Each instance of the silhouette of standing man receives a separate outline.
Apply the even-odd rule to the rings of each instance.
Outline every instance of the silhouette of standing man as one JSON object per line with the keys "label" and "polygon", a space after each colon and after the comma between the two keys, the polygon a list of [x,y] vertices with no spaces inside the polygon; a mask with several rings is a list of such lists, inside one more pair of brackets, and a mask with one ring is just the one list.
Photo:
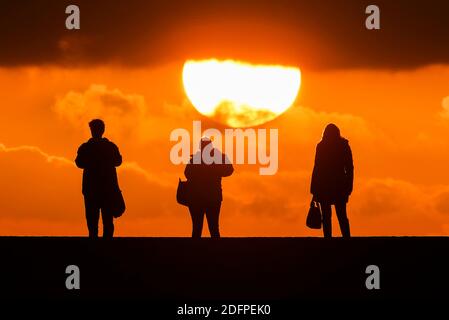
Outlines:
{"label": "silhouette of standing man", "polygon": [[[211,238],[220,238],[219,225],[219,216],[222,199],[222,192],[221,181],[222,177],[230,176],[234,170],[232,165],[229,161],[226,156],[212,146],[212,141],[208,138],[202,138],[200,144],[200,150],[197,154],[192,156],[190,163],[186,166],[184,174],[188,181],[190,193],[190,201],[189,210],[192,221],[192,238],[201,238],[204,216],[206,215]],[[205,152],[213,158],[221,159],[220,163],[214,163],[206,164],[202,156]],[[199,159],[201,163],[194,163],[194,159]]]}
{"label": "silhouette of standing man", "polygon": [[106,138],[102,137],[105,130],[105,125],[103,121],[99,119],[95,119],[88,123],[93,137],[79,147],[75,162],[77,166],[83,170],[82,192],[84,196],[86,219],[90,238],[98,238],[98,227],[100,212],[101,211],[103,226],[103,238],[112,238],[114,231],[113,216],[108,208],[108,204],[111,200],[111,196],[119,189],[116,168],[122,164],[122,157],[117,146]]}
{"label": "silhouette of standing man", "polygon": [[314,200],[320,204],[323,217],[323,232],[325,238],[332,238],[331,213],[331,205],[335,206],[337,216],[343,238],[350,238],[350,230],[349,221],[347,215],[346,205],[353,188],[353,173],[354,169],[353,165],[352,152],[348,142],[345,138],[341,137],[339,128],[334,124],[329,124],[325,128],[321,142],[319,142],[316,149],[315,162],[312,176],[311,187],[311,191]]}

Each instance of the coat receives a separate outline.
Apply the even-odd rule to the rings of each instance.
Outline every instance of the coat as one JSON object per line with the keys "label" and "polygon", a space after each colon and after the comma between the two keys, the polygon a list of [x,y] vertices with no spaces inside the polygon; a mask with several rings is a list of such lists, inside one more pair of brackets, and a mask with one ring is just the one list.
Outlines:
{"label": "coat", "polygon": [[348,200],[349,196],[352,192],[353,186],[353,173],[354,169],[351,149],[347,140],[343,138],[339,138],[334,140],[323,140],[317,145],[313,172],[311,182],[311,192],[317,201],[321,203],[332,204],[344,202],[345,204]]}
{"label": "coat", "polygon": [[[188,181],[192,204],[204,204],[218,202],[222,201],[222,188],[221,183],[222,177],[230,176],[234,170],[232,164],[226,162],[226,156],[222,153],[222,163],[220,164],[213,163],[209,164],[202,163],[198,164],[194,164],[193,161],[194,155],[185,169],[184,174]],[[213,152],[220,152],[216,148]]]}
{"label": "coat", "polygon": [[119,190],[116,167],[121,165],[122,161],[122,157],[117,146],[106,138],[96,139],[91,138],[88,142],[82,144],[78,150],[75,162],[78,167],[83,169],[82,193],[86,196],[97,197],[105,196],[115,191]]}

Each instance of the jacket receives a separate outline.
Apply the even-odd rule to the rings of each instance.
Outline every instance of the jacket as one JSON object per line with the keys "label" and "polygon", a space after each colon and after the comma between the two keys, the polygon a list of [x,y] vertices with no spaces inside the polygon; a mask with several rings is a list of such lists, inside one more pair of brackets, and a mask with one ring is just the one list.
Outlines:
{"label": "jacket", "polygon": [[[202,163],[198,164],[193,163],[194,156],[192,156],[190,161],[185,168],[184,174],[189,183],[189,189],[193,204],[200,204],[217,202],[222,201],[222,188],[221,183],[222,177],[230,176],[234,170],[232,164],[226,162],[226,156],[221,153],[222,161],[221,165],[215,163],[209,164]],[[216,149],[212,152],[221,152]]]}
{"label": "jacket", "polygon": [[347,202],[350,194],[352,194],[354,169],[351,149],[347,140],[343,138],[339,138],[334,140],[322,141],[317,145],[313,172],[311,182],[311,187],[310,191],[314,195],[316,200],[323,203],[334,204],[337,202]]}
{"label": "jacket", "polygon": [[116,168],[122,164],[122,157],[117,146],[106,138],[96,139],[91,138],[91,139],[81,145],[78,150],[75,162],[78,167],[85,170],[83,170],[82,192],[84,196],[103,196],[119,189]]}

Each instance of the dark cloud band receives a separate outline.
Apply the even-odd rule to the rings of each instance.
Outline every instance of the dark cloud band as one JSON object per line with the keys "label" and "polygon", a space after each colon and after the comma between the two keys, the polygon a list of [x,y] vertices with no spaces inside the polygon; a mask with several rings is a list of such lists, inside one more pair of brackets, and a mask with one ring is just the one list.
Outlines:
{"label": "dark cloud band", "polygon": [[[449,2],[445,0],[419,0],[375,1],[381,11],[381,29],[368,31],[365,27],[365,7],[372,3],[363,0],[287,1],[243,1],[239,0],[219,1],[147,1],[141,0],[119,1],[89,0],[67,1],[35,0],[21,1],[1,0],[0,13],[0,66],[41,65],[51,64],[75,66],[115,63],[130,66],[158,64],[180,59],[217,57],[238,59],[264,63],[288,63],[311,69],[348,68],[383,68],[394,69],[413,68],[428,64],[449,63]],[[65,30],[65,6],[76,3],[81,8],[81,31]]]}

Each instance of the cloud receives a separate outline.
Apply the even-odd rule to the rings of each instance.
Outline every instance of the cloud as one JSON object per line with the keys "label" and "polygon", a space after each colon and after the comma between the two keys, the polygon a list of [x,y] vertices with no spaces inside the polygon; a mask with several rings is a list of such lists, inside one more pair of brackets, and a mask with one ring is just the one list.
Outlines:
{"label": "cloud", "polygon": [[358,232],[364,234],[387,235],[434,235],[446,233],[444,225],[448,223],[445,210],[449,209],[447,200],[448,186],[440,185],[418,185],[407,181],[388,178],[389,179],[370,178],[359,181],[355,187],[355,191],[351,199],[351,209],[353,216],[353,221],[357,224]]}
{"label": "cloud", "polygon": [[148,183],[154,184],[163,188],[174,189],[175,185],[170,179],[174,177],[169,174],[164,174],[163,172],[151,173],[136,162],[124,161],[118,169],[118,173],[122,172],[130,174],[131,173],[139,176],[144,179]]}
{"label": "cloud", "polygon": [[440,113],[441,116],[446,119],[449,119],[449,96],[443,98],[442,102],[442,106],[443,110]]}
{"label": "cloud", "polygon": [[369,126],[365,119],[360,116],[347,113],[331,112],[332,113],[326,112],[318,111],[306,106],[294,106],[284,114],[280,120],[281,122],[294,123],[295,125],[285,126],[290,130],[295,130],[289,137],[293,137],[298,141],[315,141],[320,138],[325,126],[330,123],[335,123],[340,129],[343,136],[348,135],[356,139],[373,141],[374,140],[380,138],[378,130],[375,129]]}
{"label": "cloud", "polygon": [[261,180],[261,176],[256,172],[250,172],[237,172],[228,179],[224,178],[224,193],[227,198],[234,203],[234,209],[244,215],[249,214],[253,214],[259,217],[274,217],[281,220],[290,219],[292,214],[298,207],[307,206],[310,199],[308,201],[308,189],[310,173],[301,171],[285,171],[279,172],[274,176],[264,176]]}
{"label": "cloud", "polygon": [[433,203],[435,204],[435,209],[436,207],[437,211],[445,215],[449,215],[449,190],[443,190],[436,196]]}
{"label": "cloud", "polygon": [[[384,216],[401,213],[405,214],[408,213],[412,215],[417,208],[425,212],[425,207],[429,204],[430,196],[412,184],[404,181],[392,179],[368,179],[359,184],[359,189],[356,194],[359,198],[357,205],[357,211],[366,216],[386,217]],[[410,202],[413,198],[413,203]]]}
{"label": "cloud", "polygon": [[[73,161],[63,157],[51,155],[34,146],[24,146],[10,147],[0,144],[0,167],[4,168],[0,182],[0,200],[2,211],[2,219],[7,224],[0,226],[0,234],[25,234],[29,235],[40,234],[62,235],[67,234],[85,234],[85,228],[83,200],[81,192],[81,171],[74,165]],[[125,162],[119,169],[119,179],[121,188],[125,196],[127,207],[126,216],[121,220],[126,221],[125,226],[139,220],[151,221],[166,216],[169,220],[174,211],[175,203],[176,179],[171,186],[156,176],[149,173],[137,163]],[[58,231],[56,226],[72,226]],[[158,201],[148,201],[149,197]]]}
{"label": "cloud", "polygon": [[[0,14],[0,37],[6,50],[0,50],[0,65],[9,66],[36,64],[86,65],[114,63],[125,65],[161,64],[175,60],[184,60],[190,58],[231,57],[243,60],[273,62],[284,60],[301,67],[322,68],[368,67],[373,68],[413,68],[424,64],[449,62],[448,49],[448,23],[446,14],[449,10],[449,6],[446,0],[434,0],[429,7],[423,0],[377,1],[381,11],[389,14],[381,15],[381,30],[370,32],[364,28],[364,8],[367,4],[362,1],[341,2],[327,1],[323,2],[261,1],[256,2],[233,0],[223,2],[197,1],[151,2],[140,0],[110,2],[78,0],[77,4],[81,10],[81,29],[74,35],[63,27],[67,2],[41,1],[31,2],[13,1],[3,4]],[[25,20],[28,28],[22,27]],[[40,11],[46,14],[35,14]]]}
{"label": "cloud", "polygon": [[[420,186],[404,180],[385,178],[360,178],[356,176],[354,191],[348,204],[348,214],[354,235],[373,236],[433,235],[446,233],[444,226],[447,222],[447,214],[449,210],[449,186]],[[237,221],[248,227],[239,231],[245,234],[257,235],[257,232],[263,232],[275,236],[276,232],[290,236],[321,235],[320,231],[316,232],[305,227],[305,220],[311,198],[309,191],[311,172],[299,171],[280,171],[276,176],[259,179],[256,172],[237,172],[235,176],[225,179],[223,188],[225,197],[223,204],[225,210],[222,216],[228,229],[236,228]],[[334,234],[339,235],[339,227],[334,211],[333,216]],[[261,224],[260,228],[254,224]]]}
{"label": "cloud", "polygon": [[3,144],[0,143],[0,152],[10,153],[25,152],[35,153],[39,155],[44,158],[47,162],[57,164],[73,166],[73,161],[71,161],[63,157],[51,155],[42,151],[41,149],[35,146],[27,146],[27,145],[15,147],[7,147]]}
{"label": "cloud", "polygon": [[0,203],[2,203],[2,212],[3,218],[7,217],[14,218],[18,222],[26,219],[62,221],[68,221],[72,222],[77,220],[76,212],[82,210],[80,199],[80,180],[73,162],[61,157],[53,156],[46,153],[34,146],[22,146],[9,148],[0,143],[0,167],[4,168],[0,182]]}
{"label": "cloud", "polygon": [[192,107],[185,102],[178,105],[165,102],[161,105],[150,108],[143,95],[132,93],[125,93],[118,89],[112,89],[102,84],[91,84],[85,91],[70,91],[56,99],[54,110],[62,119],[67,121],[76,128],[82,130],[88,135],[88,122],[96,117],[104,120],[106,124],[106,135],[128,142],[144,142],[153,141],[160,142],[165,140],[168,144],[170,132],[174,129],[173,122],[177,120],[179,124],[185,123],[189,119],[191,127],[192,116],[195,111]]}
{"label": "cloud", "polygon": [[[0,184],[0,202],[2,206],[2,220],[5,224],[0,225],[0,234],[21,234],[74,235],[85,234],[84,208],[81,192],[81,172],[69,159],[48,154],[35,146],[21,146],[9,148],[0,143],[0,167],[5,168]],[[234,175],[223,180],[224,198],[222,214],[222,228],[225,235],[244,236],[277,236],[320,235],[319,231],[311,231],[305,227],[304,222],[311,196],[309,192],[310,171],[281,171],[275,176],[260,178],[256,171],[239,171],[238,166]],[[394,179],[361,179],[356,179],[356,184],[348,206],[349,215],[354,235],[425,235],[446,233],[447,215],[449,211],[449,186],[418,186],[406,181]],[[188,234],[190,221],[186,208],[178,205],[175,200],[177,177],[150,173],[137,163],[124,163],[119,170],[119,179],[127,204],[127,211],[119,222],[118,235],[130,234],[151,235],[173,235]],[[338,225],[334,218],[334,233],[338,235]],[[172,228],[167,228],[166,223],[171,223]]]}
{"label": "cloud", "polygon": [[58,98],[55,104],[55,111],[62,117],[66,119],[75,126],[81,128],[86,128],[89,121],[95,118],[101,118],[107,123],[107,130],[119,135],[128,137],[133,135],[135,129],[140,127],[143,120],[146,116],[147,110],[146,104],[143,96],[135,94],[125,94],[117,89],[108,89],[105,85],[93,84],[83,92],[70,91],[62,97]]}
{"label": "cloud", "polygon": [[368,122],[362,117],[358,115],[347,113],[318,111],[308,107],[296,105],[289,109],[277,119],[272,122],[267,124],[267,127],[279,129],[279,169],[294,170],[298,168],[311,171],[314,159],[316,145],[321,139],[323,131],[327,124],[332,123],[336,124],[340,129],[342,136],[348,139],[354,155],[355,166],[359,169],[359,163],[372,163],[372,157],[369,153],[363,152],[368,146],[374,150],[394,150],[392,140],[380,129]]}

